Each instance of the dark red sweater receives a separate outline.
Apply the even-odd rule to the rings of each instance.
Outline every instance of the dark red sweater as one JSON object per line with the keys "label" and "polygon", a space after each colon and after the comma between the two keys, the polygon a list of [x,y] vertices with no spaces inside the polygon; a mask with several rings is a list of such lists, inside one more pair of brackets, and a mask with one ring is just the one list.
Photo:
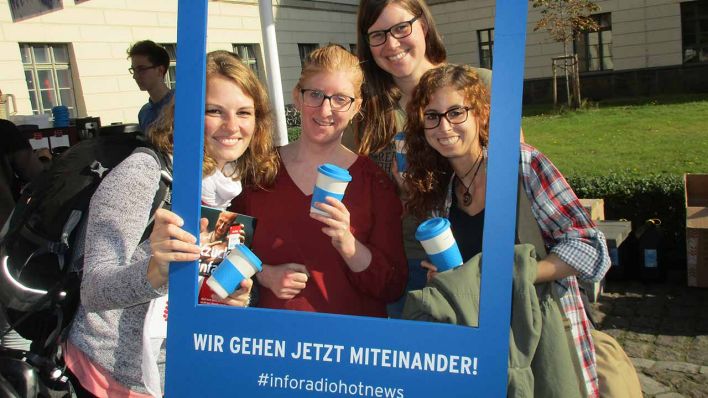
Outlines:
{"label": "dark red sweater", "polygon": [[260,288],[258,307],[382,317],[386,316],[385,304],[398,299],[405,289],[408,271],[402,243],[401,220],[402,207],[392,182],[369,158],[360,156],[349,169],[352,179],[347,188],[343,201],[350,214],[350,223],[354,236],[372,252],[372,261],[367,269],[359,273],[352,272],[331,243],[331,239],[321,231],[324,224],[309,217],[311,195],[305,195],[295,184],[282,164],[274,186],[267,190],[247,189],[233,201],[231,210],[255,217],[257,221],[252,247],[255,254],[267,265],[277,265],[290,262],[304,264],[310,273],[310,278],[304,290],[293,299],[283,300],[276,298],[270,289]]}

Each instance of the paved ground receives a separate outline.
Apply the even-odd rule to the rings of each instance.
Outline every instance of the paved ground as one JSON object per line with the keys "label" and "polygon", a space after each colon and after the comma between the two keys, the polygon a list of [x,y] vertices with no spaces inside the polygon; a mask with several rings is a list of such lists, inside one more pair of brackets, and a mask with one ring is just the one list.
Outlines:
{"label": "paved ground", "polygon": [[638,282],[619,282],[609,281],[598,303],[592,304],[592,310],[599,323],[599,328],[615,337],[625,350],[637,369],[645,398],[708,397],[708,288],[688,288],[684,283],[645,284]]}

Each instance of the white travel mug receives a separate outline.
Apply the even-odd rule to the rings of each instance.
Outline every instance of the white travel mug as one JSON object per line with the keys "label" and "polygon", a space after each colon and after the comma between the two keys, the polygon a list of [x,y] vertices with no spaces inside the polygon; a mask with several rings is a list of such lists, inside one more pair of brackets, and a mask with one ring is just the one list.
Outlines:
{"label": "white travel mug", "polygon": [[427,220],[418,226],[415,235],[416,239],[420,241],[430,260],[437,268],[438,272],[443,272],[457,267],[463,264],[463,260],[455,239],[450,228],[450,223],[448,219],[444,218],[436,217]]}
{"label": "white travel mug", "polygon": [[250,278],[258,272],[262,271],[262,261],[249,249],[244,245],[236,245],[230,252],[213,271],[211,275],[206,281],[207,285],[221,298],[224,299],[238,289],[242,280]]}
{"label": "white travel mug", "polygon": [[347,170],[332,164],[324,164],[318,167],[318,174],[312,197],[310,212],[317,213],[328,217],[328,213],[321,211],[315,207],[315,202],[326,203],[326,197],[332,197],[341,201],[343,197],[348,184],[353,179]]}

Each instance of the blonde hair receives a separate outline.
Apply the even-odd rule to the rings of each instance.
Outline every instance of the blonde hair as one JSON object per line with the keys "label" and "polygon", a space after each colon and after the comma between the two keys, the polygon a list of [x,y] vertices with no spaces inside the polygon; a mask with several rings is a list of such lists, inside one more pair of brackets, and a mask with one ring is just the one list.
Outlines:
{"label": "blonde hair", "polygon": [[292,92],[293,100],[297,103],[299,102],[300,90],[303,89],[304,82],[320,72],[334,72],[345,71],[351,73],[355,97],[360,98],[362,94],[361,90],[363,83],[364,75],[358,61],[357,57],[340,45],[336,44],[329,44],[311,52],[306,59],[299,79]]}
{"label": "blonde hair", "polygon": [[[255,130],[249,146],[242,156],[232,162],[234,173],[230,176],[235,180],[240,180],[245,185],[264,187],[271,185],[274,181],[277,174],[278,166],[277,154],[273,146],[272,134],[274,123],[270,104],[266,91],[250,68],[246,67],[236,54],[220,50],[207,53],[206,70],[206,80],[214,76],[221,76],[231,80],[239,86],[244,93],[253,99],[255,110]],[[149,139],[155,147],[165,153],[173,153],[174,99],[163,110],[160,116],[150,129]],[[205,144],[204,151],[203,176],[211,175],[216,169],[216,161],[210,157]]]}

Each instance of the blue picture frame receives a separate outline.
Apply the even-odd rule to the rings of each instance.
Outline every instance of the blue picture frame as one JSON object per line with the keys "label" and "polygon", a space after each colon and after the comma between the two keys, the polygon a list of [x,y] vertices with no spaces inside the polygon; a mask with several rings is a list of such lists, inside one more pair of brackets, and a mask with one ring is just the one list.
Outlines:
{"label": "blue picture frame", "polygon": [[[170,271],[170,307],[167,344],[166,397],[321,397],[358,396],[381,397],[501,397],[506,395],[515,215],[517,191],[520,123],[528,0],[497,0],[496,5],[494,59],[486,208],[483,246],[484,266],[481,283],[479,328],[433,323],[276,310],[197,305],[197,262],[172,264]],[[186,229],[196,235],[198,231],[202,164],[207,8],[207,0],[178,0],[178,79],[180,86],[176,93],[173,210],[184,218]]]}

